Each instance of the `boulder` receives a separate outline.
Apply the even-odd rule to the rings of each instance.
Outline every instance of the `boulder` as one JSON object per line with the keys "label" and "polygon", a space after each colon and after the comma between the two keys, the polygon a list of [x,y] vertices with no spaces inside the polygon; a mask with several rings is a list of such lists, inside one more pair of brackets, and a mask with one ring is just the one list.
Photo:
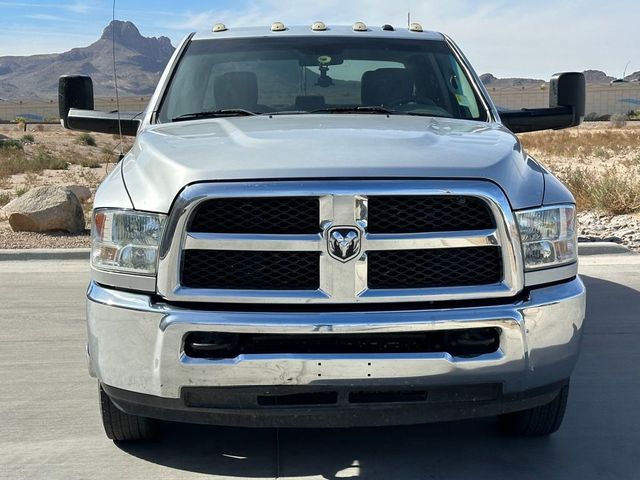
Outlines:
{"label": "boulder", "polygon": [[66,231],[70,233],[79,233],[85,230],[85,220],[83,210],[79,200],[74,193],[62,187],[50,186],[43,186],[31,190],[14,200],[4,207],[5,213],[8,217],[9,223],[13,231],[41,232],[52,231]]}
{"label": "boulder", "polygon": [[73,185],[71,186],[67,186],[66,189],[74,193],[81,203],[88,201],[92,196],[91,190],[87,186]]}

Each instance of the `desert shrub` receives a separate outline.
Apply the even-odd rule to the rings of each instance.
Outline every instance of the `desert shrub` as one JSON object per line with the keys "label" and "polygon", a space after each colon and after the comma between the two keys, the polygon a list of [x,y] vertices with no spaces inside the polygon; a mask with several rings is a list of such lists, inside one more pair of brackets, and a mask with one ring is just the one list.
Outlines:
{"label": "desert shrub", "polygon": [[26,155],[22,149],[14,149],[10,150],[0,150],[0,179],[6,177],[17,174],[26,173],[39,173],[46,169],[57,170],[65,170],[68,166],[67,162],[63,159],[41,149],[40,149],[30,156]]}
{"label": "desert shrub", "polygon": [[611,116],[610,122],[610,126],[613,128],[622,128],[626,126],[628,117],[626,116],[628,115],[620,114],[615,114]]}
{"label": "desert shrub", "polygon": [[29,188],[25,186],[19,186],[21,187],[16,187],[15,193],[17,197],[20,197],[29,191]]}
{"label": "desert shrub", "polygon": [[640,210],[640,176],[631,174],[621,174],[614,169],[610,169],[595,178],[590,193],[594,207],[614,215],[621,214],[633,213]]}
{"label": "desert shrub", "polygon": [[96,147],[96,141],[94,137],[91,134],[87,133],[83,133],[77,136],[77,143],[81,145]]}
{"label": "desert shrub", "polygon": [[589,193],[591,180],[589,171],[585,168],[569,168],[558,172],[558,176],[569,189],[575,197],[577,206],[580,209],[587,209],[592,208],[591,199]]}
{"label": "desert shrub", "polygon": [[102,164],[99,160],[90,158],[80,158],[77,163],[81,165],[82,167],[91,168],[97,168],[101,166]]}
{"label": "desert shrub", "polygon": [[560,178],[572,192],[576,200],[578,207],[582,209],[595,208],[612,215],[627,214],[640,211],[640,175],[634,172],[622,171],[612,168],[602,171],[596,171],[585,168],[569,168],[557,172]]}
{"label": "desert shrub", "polygon": [[56,170],[65,170],[69,167],[67,161],[52,154],[44,150],[40,149],[36,153],[31,161],[36,169],[31,171],[41,171],[45,169]]}
{"label": "desert shrub", "polygon": [[2,192],[0,194],[0,207],[2,207],[8,204],[12,199],[12,195],[8,193]]}
{"label": "desert shrub", "polygon": [[26,134],[22,136],[20,140],[23,143],[31,143],[35,142],[35,139],[33,135],[31,134]]}
{"label": "desert shrub", "polygon": [[21,141],[20,140],[10,139],[0,139],[0,150],[23,150],[23,145]]}

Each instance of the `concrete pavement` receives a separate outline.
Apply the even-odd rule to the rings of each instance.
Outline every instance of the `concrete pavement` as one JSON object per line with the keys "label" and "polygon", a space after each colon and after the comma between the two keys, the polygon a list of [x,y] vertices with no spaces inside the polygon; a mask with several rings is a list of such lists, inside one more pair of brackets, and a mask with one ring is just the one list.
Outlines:
{"label": "concrete pavement", "polygon": [[640,305],[640,255],[590,256],[582,260],[581,272],[589,290],[587,322],[583,353],[573,379],[567,415],[562,429],[549,439],[523,439],[500,436],[492,419],[409,427],[341,430],[253,430],[167,424],[163,441],[157,444],[118,447],[104,437],[98,413],[96,383],[87,374],[84,355],[85,333],[83,303],[88,271],[85,261],[48,261],[0,262],[0,479],[145,479],[234,478],[293,478],[442,479],[623,479],[640,478]]}

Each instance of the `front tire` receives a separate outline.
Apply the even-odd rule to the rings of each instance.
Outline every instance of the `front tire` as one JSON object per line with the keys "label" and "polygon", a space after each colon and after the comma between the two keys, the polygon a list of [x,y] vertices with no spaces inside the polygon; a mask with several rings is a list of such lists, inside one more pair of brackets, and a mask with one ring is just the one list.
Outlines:
{"label": "front tire", "polygon": [[556,398],[547,404],[522,411],[506,414],[499,416],[499,422],[501,430],[507,433],[524,436],[546,436],[552,434],[558,430],[563,420],[566,408],[569,390],[568,384],[561,389]]}
{"label": "front tire", "polygon": [[148,441],[157,438],[158,428],[157,421],[144,417],[136,416],[125,413],[118,409],[101,387],[99,387],[100,403],[103,424],[105,432],[108,438],[116,442],[125,442]]}

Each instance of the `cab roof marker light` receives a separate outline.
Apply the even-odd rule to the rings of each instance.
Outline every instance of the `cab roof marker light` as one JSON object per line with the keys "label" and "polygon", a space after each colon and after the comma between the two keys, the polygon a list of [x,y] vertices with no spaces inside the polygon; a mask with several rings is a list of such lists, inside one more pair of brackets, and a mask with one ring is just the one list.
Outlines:
{"label": "cab roof marker light", "polygon": [[361,22],[357,22],[353,24],[353,30],[357,32],[364,32],[368,30],[367,26],[365,23]]}
{"label": "cab roof marker light", "polygon": [[385,31],[395,31],[394,27],[393,26],[389,24],[386,24],[382,26],[382,30]]}
{"label": "cab roof marker light", "polygon": [[286,26],[281,22],[273,22],[271,26],[271,31],[274,32],[279,32],[284,31],[286,30]]}
{"label": "cab roof marker light", "polygon": [[326,31],[327,29],[327,27],[325,23],[320,21],[317,21],[312,24],[312,30],[315,31]]}
{"label": "cab roof marker light", "polygon": [[415,32],[422,32],[424,31],[422,25],[418,23],[411,23],[409,29],[410,31]]}
{"label": "cab roof marker light", "polygon": [[216,33],[221,32],[223,32],[227,30],[227,27],[222,23],[218,23],[213,26],[212,31]]}

